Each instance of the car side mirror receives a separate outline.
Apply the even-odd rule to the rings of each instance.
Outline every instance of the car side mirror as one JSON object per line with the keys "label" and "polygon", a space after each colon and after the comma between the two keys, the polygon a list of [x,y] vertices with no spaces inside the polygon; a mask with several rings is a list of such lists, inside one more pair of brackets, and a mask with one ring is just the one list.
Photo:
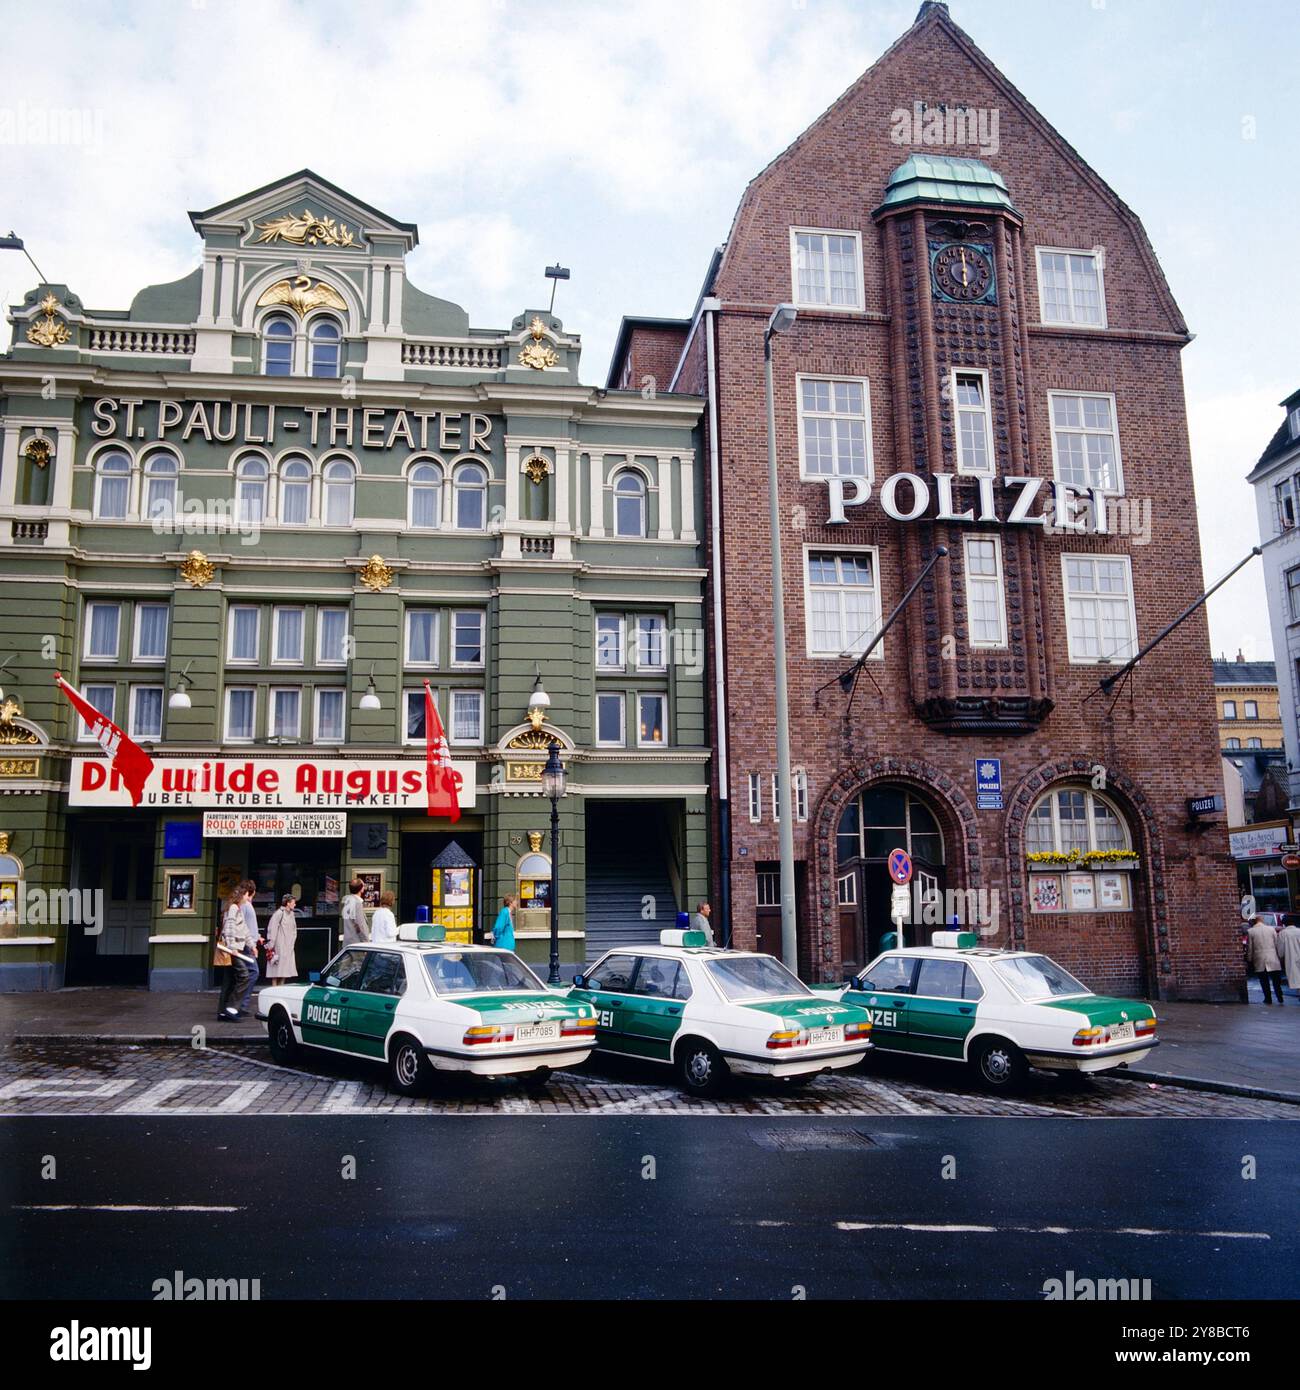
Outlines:
{"label": "car side mirror", "polygon": [[576,973],[573,978],[573,986],[576,988],[580,988],[584,986],[584,976],[580,973]]}
{"label": "car side mirror", "polygon": [[312,983],[319,983],[320,979],[320,972],[315,970],[309,972],[309,981]]}

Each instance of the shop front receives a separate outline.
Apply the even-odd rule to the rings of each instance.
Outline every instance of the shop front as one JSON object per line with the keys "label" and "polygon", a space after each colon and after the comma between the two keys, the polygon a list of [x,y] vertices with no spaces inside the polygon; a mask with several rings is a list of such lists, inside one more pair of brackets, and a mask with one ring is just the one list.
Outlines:
{"label": "shop front", "polygon": [[1291,854],[1292,828],[1288,822],[1279,820],[1237,828],[1228,828],[1229,848],[1236,867],[1240,895],[1253,897],[1257,912],[1288,912],[1292,910],[1292,901],[1285,858]]}

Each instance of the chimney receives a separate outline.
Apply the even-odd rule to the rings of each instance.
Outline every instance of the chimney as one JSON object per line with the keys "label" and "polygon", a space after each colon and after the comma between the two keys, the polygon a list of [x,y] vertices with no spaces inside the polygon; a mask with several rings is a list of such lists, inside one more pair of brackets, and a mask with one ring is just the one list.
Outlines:
{"label": "chimney", "polygon": [[1243,664],[1245,660],[1243,651],[1239,647],[1236,657],[1236,662],[1239,664]]}
{"label": "chimney", "polygon": [[948,14],[948,5],[942,0],[924,0],[917,14],[914,24],[919,24],[932,11],[941,11],[946,17]]}

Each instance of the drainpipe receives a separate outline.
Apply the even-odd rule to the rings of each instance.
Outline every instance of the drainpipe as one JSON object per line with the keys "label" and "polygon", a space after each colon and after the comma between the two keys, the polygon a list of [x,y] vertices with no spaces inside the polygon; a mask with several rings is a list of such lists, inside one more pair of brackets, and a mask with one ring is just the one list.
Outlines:
{"label": "drainpipe", "polygon": [[720,446],[718,423],[718,381],[716,351],[716,316],[721,304],[716,298],[708,297],[700,304],[704,317],[707,365],[710,456],[710,569],[713,605],[714,701],[717,735],[717,777],[719,792],[720,921],[721,931],[717,936],[726,947],[732,943],[731,903],[731,834],[726,687],[723,636],[723,577],[721,521]]}

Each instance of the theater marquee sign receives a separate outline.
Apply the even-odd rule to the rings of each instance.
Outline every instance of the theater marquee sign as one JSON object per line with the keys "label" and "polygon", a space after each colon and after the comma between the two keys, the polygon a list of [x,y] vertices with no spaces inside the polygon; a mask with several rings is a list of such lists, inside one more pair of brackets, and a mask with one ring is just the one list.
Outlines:
{"label": "theater marquee sign", "polygon": [[[155,757],[139,808],[259,810],[307,809],[389,809],[421,813],[427,811],[426,767],[423,759],[202,758],[175,758]],[[131,807],[131,797],[107,758],[87,757],[72,759],[69,805],[73,807]],[[458,801],[462,812],[475,804],[475,764],[453,760],[453,770],[458,779]]]}

